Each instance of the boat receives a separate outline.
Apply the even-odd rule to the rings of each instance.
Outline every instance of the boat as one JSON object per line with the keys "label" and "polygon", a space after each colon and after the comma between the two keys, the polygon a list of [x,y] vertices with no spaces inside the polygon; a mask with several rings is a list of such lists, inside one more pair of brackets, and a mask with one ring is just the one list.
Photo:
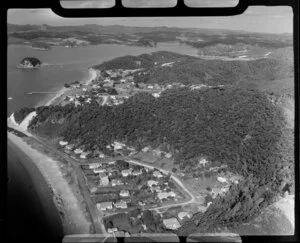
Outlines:
{"label": "boat", "polygon": [[8,97],[8,100],[12,100],[13,98],[12,97]]}

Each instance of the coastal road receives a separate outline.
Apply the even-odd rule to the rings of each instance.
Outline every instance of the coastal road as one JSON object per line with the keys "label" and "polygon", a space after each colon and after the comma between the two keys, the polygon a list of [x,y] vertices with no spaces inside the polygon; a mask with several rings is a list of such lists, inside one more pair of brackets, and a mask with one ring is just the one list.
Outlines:
{"label": "coastal road", "polygon": [[82,193],[86,203],[92,219],[92,223],[93,223],[95,229],[95,233],[100,234],[107,234],[106,230],[102,222],[102,216],[101,212],[97,209],[95,204],[91,199],[89,190],[86,184],[85,178],[83,172],[80,167],[80,164],[75,160],[70,157],[66,154],[62,152],[57,150],[54,146],[49,144],[34,136],[35,137],[31,137],[34,139],[39,143],[40,143],[55,154],[56,154],[68,161],[72,166],[75,172],[77,177],[80,190]]}

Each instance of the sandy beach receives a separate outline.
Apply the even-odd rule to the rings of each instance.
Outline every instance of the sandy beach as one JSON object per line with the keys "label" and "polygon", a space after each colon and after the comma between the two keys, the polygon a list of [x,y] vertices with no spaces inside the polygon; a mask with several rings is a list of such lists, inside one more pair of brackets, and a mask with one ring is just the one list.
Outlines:
{"label": "sandy beach", "polygon": [[[91,222],[89,222],[86,218],[78,200],[64,176],[60,168],[61,162],[55,160],[33,148],[21,138],[8,131],[8,140],[14,145],[14,149],[18,149],[25,154],[26,154],[29,159],[39,170],[48,184],[50,189],[53,193],[53,200],[59,212],[63,212],[63,216],[61,217],[64,234],[79,234],[90,233]],[[19,125],[14,118],[14,112],[7,120],[7,125],[12,128],[24,133],[30,137],[34,137],[27,129],[30,122],[36,115],[36,112],[31,112]],[[47,106],[52,104],[58,98],[65,93],[68,89],[62,87],[50,100],[43,102],[37,106],[43,105]],[[97,70],[89,69],[87,77],[80,82],[87,85],[98,76]],[[30,167],[28,167],[30,171]]]}
{"label": "sandy beach", "polygon": [[47,182],[52,191],[54,195],[54,202],[58,209],[60,211],[64,213],[64,217],[62,219],[63,228],[65,234],[84,233],[89,233],[91,223],[86,220],[84,214],[81,209],[77,199],[68,183],[63,176],[62,172],[60,170],[59,162],[54,160],[34,149],[29,145],[22,139],[12,133],[8,133],[8,139],[30,158],[31,161],[37,166]]}

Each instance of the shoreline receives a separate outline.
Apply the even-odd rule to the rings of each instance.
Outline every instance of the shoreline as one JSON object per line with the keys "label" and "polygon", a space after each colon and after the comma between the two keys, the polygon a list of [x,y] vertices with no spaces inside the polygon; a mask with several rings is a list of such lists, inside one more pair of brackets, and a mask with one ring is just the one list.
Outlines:
{"label": "shoreline", "polygon": [[[26,161],[21,160],[28,173],[33,176],[32,180],[35,181],[42,180],[34,172],[34,166],[39,171],[45,182],[48,186],[48,189],[52,197],[56,209],[59,214],[64,234],[90,233],[91,222],[87,221],[77,198],[74,194],[71,187],[64,177],[60,168],[60,162],[33,148],[21,138],[9,132],[7,132],[8,139],[16,153],[23,154]],[[40,193],[46,193],[42,190],[36,190]],[[27,161],[31,161],[32,165],[26,164]],[[43,196],[39,195],[40,199]]]}
{"label": "shoreline", "polygon": [[34,188],[33,192],[36,196],[41,206],[42,211],[42,215],[45,220],[46,224],[50,226],[50,230],[58,237],[63,237],[64,232],[63,227],[63,223],[53,197],[54,197],[53,191],[45,179],[39,168],[37,167],[35,163],[32,163],[30,158],[15,144],[9,139],[7,141],[7,150],[13,152],[13,157],[20,158],[9,162],[16,164],[22,168],[29,177],[29,184]]}
{"label": "shoreline", "polygon": [[[55,95],[51,97],[48,96],[48,97],[38,103],[35,107],[36,108],[40,106],[49,106],[53,104],[55,100],[56,100],[66,92],[70,89],[69,88],[61,87],[63,88],[59,88],[57,91],[53,91],[55,92]],[[93,80],[97,78],[99,74],[98,73],[99,71],[95,69],[91,68],[89,68],[87,73],[87,77],[83,77],[83,79],[79,82],[82,83],[84,85],[89,85]]]}
{"label": "shoreline", "polygon": [[[72,186],[68,184],[67,180],[63,175],[61,168],[62,163],[58,161],[30,146],[26,141],[10,132],[7,132],[7,139],[11,149],[17,152],[15,154],[23,154],[26,161],[20,160],[29,175],[33,177],[32,181],[39,181],[42,177],[47,185],[47,187],[53,200],[54,205],[59,215],[59,216],[63,230],[63,234],[75,234],[90,233],[91,227],[93,228],[93,224],[85,218],[85,213],[81,207],[81,203],[72,190]],[[30,121],[36,114],[36,112],[32,112],[19,124],[17,124],[14,118],[14,114],[13,112],[7,120],[7,125],[25,134],[30,137],[35,137],[26,129]],[[69,89],[63,87],[57,91],[54,97],[48,98],[38,103],[35,108],[42,105],[47,106],[51,105],[62,95]],[[90,68],[88,70],[87,77],[85,77],[81,80],[81,84],[88,85],[99,75],[97,70]],[[42,199],[45,192],[37,188],[37,192],[38,196],[41,200],[44,206],[46,201]],[[38,170],[40,174],[32,172]],[[26,162],[31,161],[31,166]],[[48,196],[45,194],[44,198]],[[37,187],[40,185],[34,185]]]}

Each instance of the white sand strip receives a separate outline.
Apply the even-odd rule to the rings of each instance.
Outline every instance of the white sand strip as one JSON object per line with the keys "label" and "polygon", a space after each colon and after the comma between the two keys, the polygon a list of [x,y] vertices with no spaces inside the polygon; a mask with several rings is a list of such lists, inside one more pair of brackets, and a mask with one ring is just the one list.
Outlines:
{"label": "white sand strip", "polygon": [[7,137],[25,153],[30,157],[32,161],[39,169],[51,187],[56,197],[61,198],[63,206],[63,211],[65,212],[65,216],[63,220],[64,233],[69,234],[78,234],[89,233],[90,222],[87,221],[84,214],[81,209],[78,201],[76,197],[72,191],[70,186],[64,178],[59,168],[58,162],[48,157],[42,153],[30,147],[27,143],[17,136],[9,132]]}

